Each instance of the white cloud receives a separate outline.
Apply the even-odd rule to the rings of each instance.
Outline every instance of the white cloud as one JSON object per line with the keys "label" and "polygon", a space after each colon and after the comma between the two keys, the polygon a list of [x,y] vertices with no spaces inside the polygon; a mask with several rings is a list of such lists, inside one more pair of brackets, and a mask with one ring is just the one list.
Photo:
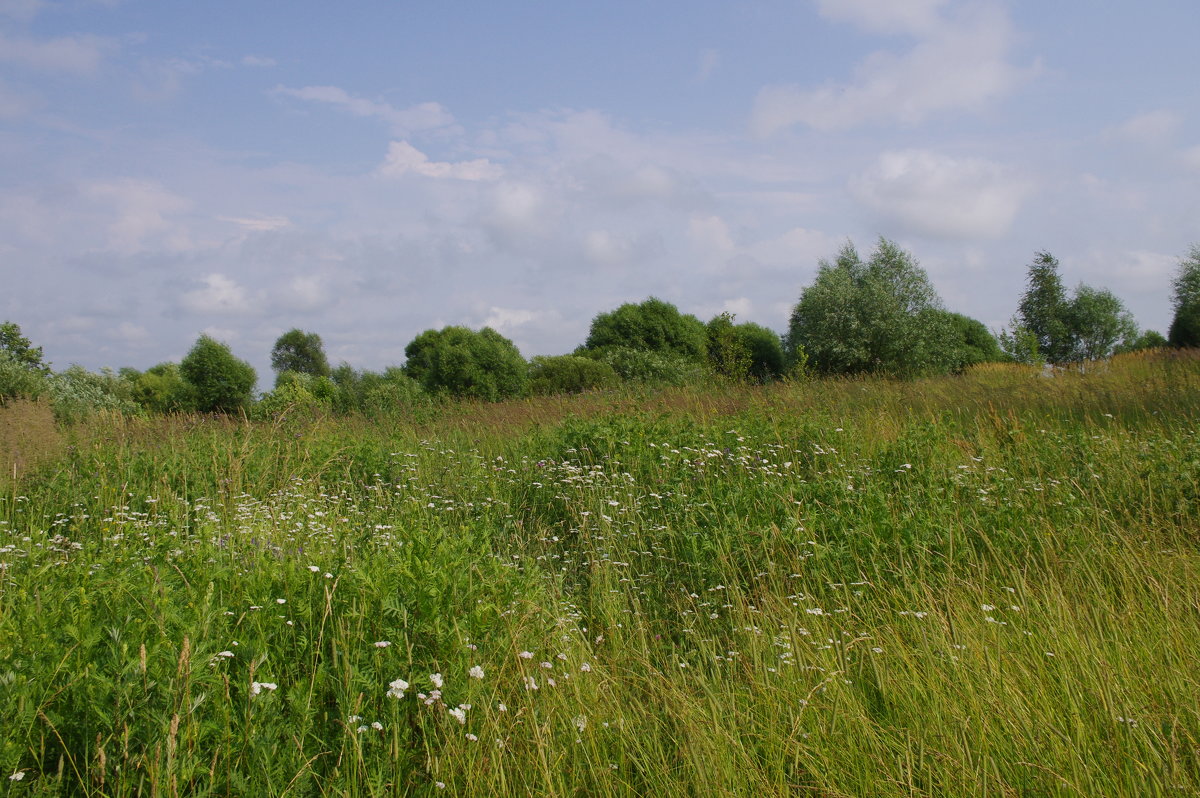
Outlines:
{"label": "white cloud", "polygon": [[274,67],[278,64],[275,59],[269,57],[250,54],[242,57],[240,63],[244,66],[266,68]]}
{"label": "white cloud", "polygon": [[694,216],[689,220],[687,236],[693,248],[708,256],[723,256],[733,251],[734,245],[728,226],[723,219],[715,215]]}
{"label": "white cloud", "polygon": [[926,150],[884,152],[868,171],[851,179],[850,188],[856,198],[881,216],[914,232],[945,238],[996,238],[1007,232],[1029,189],[1028,182],[1016,176],[1007,167],[982,159],[957,159]]}
{"label": "white cloud", "polygon": [[1170,140],[1181,125],[1181,119],[1178,113],[1168,110],[1160,109],[1133,116],[1114,129],[1113,134],[1118,138],[1146,145],[1162,144]]}
{"label": "white cloud", "polygon": [[11,38],[0,34],[0,61],[5,61],[36,70],[87,75],[96,72],[107,53],[115,49],[117,45],[110,39],[88,34],[77,34],[42,40]]}
{"label": "white cloud", "polygon": [[[203,287],[185,293],[182,298],[182,303],[185,308],[195,313],[206,314],[238,315],[249,312],[251,308],[246,289],[224,274],[214,273],[202,278]],[[228,331],[220,331],[226,334],[222,337],[228,337]]]}
{"label": "white cloud", "polygon": [[290,310],[305,311],[316,310],[329,302],[330,296],[324,281],[321,277],[314,275],[296,276],[289,281],[281,298],[283,306]]}
{"label": "white cloud", "polygon": [[832,21],[851,23],[868,30],[881,33],[906,33],[917,34],[929,32],[936,27],[939,21],[939,13],[948,0],[817,0],[819,14]]}
{"label": "white cloud", "polygon": [[592,263],[598,266],[611,266],[623,264],[628,261],[631,251],[631,247],[628,240],[607,230],[591,230],[584,236],[583,245],[584,256]]}
{"label": "white cloud", "polygon": [[715,49],[709,48],[701,51],[699,58],[696,76],[696,80],[702,83],[707,81],[714,73],[720,65],[720,53]]}
{"label": "white cloud", "polygon": [[221,221],[232,223],[250,232],[268,232],[288,228],[292,222],[285,216],[228,217],[222,216],[217,218]]}
{"label": "white cloud", "polygon": [[186,227],[167,217],[192,207],[190,201],[171,192],[154,182],[134,179],[121,179],[113,181],[91,183],[83,187],[82,194],[103,207],[116,218],[107,225],[109,248],[125,254],[138,252],[154,244],[173,250],[185,249],[191,244]]}
{"label": "white cloud", "polygon": [[[1035,72],[1036,67],[1018,67],[1009,62],[1016,35],[1008,18],[999,8],[986,4],[962,4],[950,15],[936,15],[940,2],[897,3],[889,13],[882,11],[894,5],[883,1],[855,0],[834,18],[850,20],[872,30],[894,30],[917,36],[916,44],[905,53],[879,51],[870,55],[858,66],[854,80],[847,84],[830,84],[817,88],[788,85],[767,86],[758,93],[751,118],[751,130],[762,137],[799,124],[826,131],[851,128],[862,124],[897,122],[911,126],[938,112],[963,109],[978,109],[1011,91]],[[878,22],[867,25],[869,13],[879,13]],[[830,1],[822,7],[836,8]]]}
{"label": "white cloud", "polygon": [[42,0],[0,0],[0,15],[8,16],[19,20],[28,21],[37,15],[48,4]]}
{"label": "white cloud", "polygon": [[500,179],[504,169],[485,158],[452,163],[430,161],[429,157],[405,141],[394,141],[390,143],[385,161],[379,168],[380,174],[387,177],[400,177],[409,173],[435,178],[444,178],[468,181],[486,181]]}
{"label": "white cloud", "polygon": [[440,103],[426,102],[398,110],[387,103],[354,96],[339,87],[331,86],[312,86],[296,89],[278,86],[274,93],[303,100],[328,103],[357,116],[378,118],[386,122],[394,132],[402,135],[415,132],[454,126],[455,119]]}
{"label": "white cloud", "polygon": [[30,99],[7,86],[4,82],[0,80],[0,118],[15,118],[27,114],[32,106]]}
{"label": "white cloud", "polygon": [[1184,165],[1195,170],[1200,171],[1200,144],[1186,149],[1181,154],[1181,159]]}
{"label": "white cloud", "polygon": [[505,248],[523,250],[529,245],[537,243],[547,233],[551,215],[543,189],[530,183],[522,182],[505,182],[497,185],[490,199],[490,207],[482,220],[482,224],[495,243]]}
{"label": "white cloud", "polygon": [[547,314],[543,312],[521,309],[506,308],[492,306],[483,322],[483,326],[489,327],[503,334],[536,321]]}

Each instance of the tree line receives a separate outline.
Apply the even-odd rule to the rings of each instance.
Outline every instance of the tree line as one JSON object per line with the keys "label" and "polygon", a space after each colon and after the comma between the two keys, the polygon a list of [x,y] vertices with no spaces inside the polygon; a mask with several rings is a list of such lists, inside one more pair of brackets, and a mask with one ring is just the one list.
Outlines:
{"label": "tree line", "polygon": [[994,335],[982,322],[945,309],[928,276],[909,253],[882,237],[865,260],[850,242],[831,260],[821,260],[815,280],[803,289],[783,335],[724,312],[705,322],[658,298],[623,305],[593,318],[586,340],[570,354],[524,358],[512,341],[488,327],[475,331],[459,325],[423,331],[406,346],[404,365],[373,373],[344,364],[331,368],[320,335],[294,328],[279,337],[270,353],[275,387],[255,398],[256,371],[223,343],[202,334],[180,363],[161,363],[142,372],[131,368],[93,373],[75,365],[57,374],[14,322],[0,324],[0,399],[49,395],[59,416],[68,419],[99,408],[130,412],[248,412],[266,417],[300,407],[366,414],[411,411],[447,396],[492,401],[515,397],[600,390],[631,382],[654,385],[685,384],[715,377],[741,382],[763,383],[799,374],[830,375],[876,374],[904,378],[956,373],[983,362],[1058,364],[1096,360],[1117,353],[1163,346],[1200,347],[1200,245],[1192,247],[1172,281],[1173,320],[1166,338],[1154,331],[1140,331],[1122,301],[1108,290],[1081,284],[1068,296],[1055,257],[1039,251],[1028,266],[1026,287],[1009,325]]}

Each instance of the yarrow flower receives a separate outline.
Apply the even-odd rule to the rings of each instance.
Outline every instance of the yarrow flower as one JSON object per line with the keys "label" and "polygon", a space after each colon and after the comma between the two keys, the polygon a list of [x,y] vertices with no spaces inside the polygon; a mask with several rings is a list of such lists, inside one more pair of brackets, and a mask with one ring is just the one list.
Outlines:
{"label": "yarrow flower", "polygon": [[396,699],[403,698],[407,689],[409,688],[409,683],[402,679],[397,679],[389,683],[389,689],[386,693],[387,697],[398,698]]}
{"label": "yarrow flower", "polygon": [[443,685],[443,679],[441,673],[434,673],[429,676],[431,682],[435,688],[441,689]]}
{"label": "yarrow flower", "polygon": [[528,660],[533,658],[533,653],[528,651],[522,651],[519,655],[520,658]]}
{"label": "yarrow flower", "polygon": [[258,696],[263,690],[274,691],[279,687],[276,683],[270,682],[252,682],[251,687],[251,696]]}
{"label": "yarrow flower", "polygon": [[376,641],[373,645],[377,648],[385,648],[390,646],[392,642],[384,640],[385,641]]}
{"label": "yarrow flower", "polygon": [[474,665],[469,671],[469,677],[482,680],[485,675],[483,668],[478,665]]}
{"label": "yarrow flower", "polygon": [[465,725],[466,721],[466,717],[465,710],[460,707],[456,707],[448,709],[448,713],[457,720],[461,724]]}

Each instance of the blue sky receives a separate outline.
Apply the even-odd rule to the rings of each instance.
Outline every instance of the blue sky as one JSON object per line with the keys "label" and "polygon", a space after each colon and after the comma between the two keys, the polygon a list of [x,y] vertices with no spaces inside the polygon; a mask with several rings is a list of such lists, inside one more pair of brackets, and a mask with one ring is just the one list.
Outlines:
{"label": "blue sky", "polygon": [[270,383],[268,352],[277,335],[295,326],[322,334],[331,360],[372,369],[402,363],[404,345],[428,327],[490,325],[515,341],[525,355],[566,353],[581,343],[595,314],[655,294],[704,319],[724,310],[781,331],[801,290],[848,239],[867,252],[881,235],[899,242],[927,269],[946,306],[1000,328],[1014,312],[1033,253],[1045,249],[1060,259],[1065,283],[1108,287],[1124,300],[1142,326],[1165,332],[1170,320],[1170,277],[1200,233],[1199,7],[1193,2],[1098,3],[967,0],[750,0],[743,2],[240,2],[172,3],[143,0],[0,0],[0,318],[16,321],[56,365],[143,367],[182,357],[202,331],[226,341]]}

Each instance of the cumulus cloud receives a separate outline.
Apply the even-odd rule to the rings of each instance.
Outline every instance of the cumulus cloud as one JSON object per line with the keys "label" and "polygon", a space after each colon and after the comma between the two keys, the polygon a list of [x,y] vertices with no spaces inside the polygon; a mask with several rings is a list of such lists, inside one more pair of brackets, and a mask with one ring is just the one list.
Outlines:
{"label": "cumulus cloud", "polygon": [[428,156],[406,141],[394,141],[389,144],[388,151],[384,162],[379,169],[380,174],[387,177],[400,177],[410,173],[432,178],[442,178],[469,181],[486,181],[500,179],[504,169],[485,158],[459,162],[440,162],[430,161]]}
{"label": "cumulus cloud", "polygon": [[915,232],[943,238],[996,238],[1007,232],[1029,189],[1028,183],[1000,164],[980,159],[957,159],[926,150],[884,152],[870,169],[850,180],[851,192],[859,201],[884,218]]}
{"label": "cumulus cloud", "polygon": [[41,71],[88,75],[95,73],[108,53],[116,49],[115,41],[103,37],[87,34],[77,34],[41,40],[9,37],[0,33],[0,61],[6,61],[24,67]]}
{"label": "cumulus cloud", "polygon": [[40,10],[48,5],[42,0],[0,0],[0,15],[6,16],[24,21],[30,20],[38,14]]}
{"label": "cumulus cloud", "polygon": [[155,182],[135,179],[118,180],[94,182],[83,186],[82,194],[101,207],[111,219],[107,226],[109,249],[126,254],[134,253],[156,245],[171,250],[183,249],[191,245],[187,227],[169,217],[192,207],[190,201],[171,192]]}
{"label": "cumulus cloud", "polygon": [[435,102],[427,102],[399,109],[385,102],[355,96],[336,86],[309,86],[297,89],[280,86],[274,90],[275,94],[308,101],[327,103],[357,116],[381,119],[389,125],[393,132],[401,135],[452,126],[455,122],[454,118],[444,106]]}
{"label": "cumulus cloud", "polygon": [[236,225],[249,232],[268,232],[288,228],[292,222],[285,216],[275,216],[229,217],[222,216],[217,218],[221,221],[228,222]]}
{"label": "cumulus cloud", "polygon": [[857,68],[853,81],[814,88],[795,85],[765,86],[757,96],[751,118],[751,130],[762,137],[799,124],[825,131],[851,128],[868,123],[898,122],[913,125],[940,111],[980,108],[1009,92],[1036,72],[1036,67],[1019,67],[1010,62],[1016,36],[1013,26],[1002,10],[990,4],[962,3],[942,13],[944,3],[927,0],[905,3],[890,3],[885,0],[854,0],[848,3],[827,1],[820,7],[831,19],[851,22],[870,31],[904,33],[917,39],[911,50],[901,53],[880,50],[867,57]]}
{"label": "cumulus cloud", "polygon": [[244,66],[266,68],[274,67],[278,64],[275,59],[264,56],[250,54],[242,57],[240,62]]}
{"label": "cumulus cloud", "polygon": [[237,315],[248,313],[252,308],[245,288],[232,279],[220,273],[212,273],[201,279],[202,287],[183,293],[182,304],[186,309],[198,314]]}
{"label": "cumulus cloud", "polygon": [[723,256],[733,251],[734,245],[728,226],[723,219],[715,215],[694,216],[689,220],[687,236],[693,248],[706,255]]}
{"label": "cumulus cloud", "polygon": [[1117,138],[1140,144],[1149,145],[1161,144],[1171,140],[1181,124],[1180,115],[1174,111],[1160,109],[1135,115],[1116,127],[1112,132]]}

